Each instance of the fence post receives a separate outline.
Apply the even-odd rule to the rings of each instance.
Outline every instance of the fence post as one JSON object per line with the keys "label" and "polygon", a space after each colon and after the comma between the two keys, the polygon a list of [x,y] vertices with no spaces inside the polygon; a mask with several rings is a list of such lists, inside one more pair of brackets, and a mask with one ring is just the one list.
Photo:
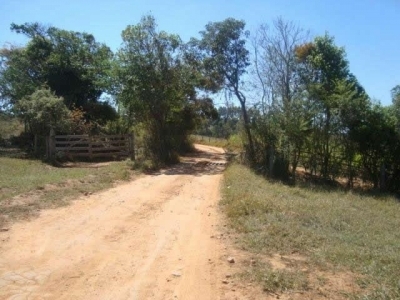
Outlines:
{"label": "fence post", "polygon": [[50,160],[54,160],[55,156],[55,132],[53,128],[50,128],[50,134],[48,140],[48,155]]}
{"label": "fence post", "polygon": [[89,154],[90,161],[91,160],[93,159],[92,145],[93,147],[92,142],[92,136],[89,135],[88,138]]}

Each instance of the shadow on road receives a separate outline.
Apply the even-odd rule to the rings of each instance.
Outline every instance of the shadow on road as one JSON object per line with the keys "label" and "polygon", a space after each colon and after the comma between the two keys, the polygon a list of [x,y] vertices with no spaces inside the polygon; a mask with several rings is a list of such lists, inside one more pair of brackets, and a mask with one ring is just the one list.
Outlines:
{"label": "shadow on road", "polygon": [[212,175],[218,174],[222,173],[225,169],[227,160],[225,153],[217,153],[198,150],[194,152],[188,154],[181,158],[181,162],[173,166],[154,172],[149,173],[156,176],[161,175],[191,175],[195,176]]}

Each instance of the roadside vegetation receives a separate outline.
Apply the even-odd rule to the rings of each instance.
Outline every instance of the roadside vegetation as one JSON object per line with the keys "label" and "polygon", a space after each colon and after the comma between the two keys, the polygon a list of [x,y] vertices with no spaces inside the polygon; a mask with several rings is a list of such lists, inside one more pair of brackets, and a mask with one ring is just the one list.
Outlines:
{"label": "roadside vegetation", "polygon": [[[297,167],[301,166],[310,174],[327,181],[344,178],[350,188],[358,178],[368,182],[377,190],[395,192],[400,191],[400,160],[398,154],[400,147],[400,86],[391,89],[393,104],[385,107],[376,100],[371,98],[351,70],[344,46],[336,45],[334,36],[328,34],[309,36],[308,31],[293,22],[278,18],[249,32],[244,21],[231,18],[206,24],[197,37],[184,42],[178,34],[166,32],[159,28],[153,15],[145,15],[137,24],[129,24],[122,30],[122,46],[114,53],[105,43],[99,43],[91,33],[70,31],[37,23],[11,24],[11,31],[26,36],[27,42],[24,46],[7,45],[0,49],[0,111],[23,121],[25,145],[32,148],[33,142],[49,134],[50,127],[58,134],[121,134],[139,132],[143,135],[143,159],[157,167],[177,162],[180,154],[191,150],[190,135],[195,133],[224,139],[239,138],[242,150],[244,161],[253,168],[262,170],[266,176],[296,183]],[[218,93],[225,96],[225,103],[216,107],[212,98]]]}
{"label": "roadside vegetation", "polygon": [[[184,41],[176,34],[159,29],[154,16],[146,15],[136,24],[129,24],[122,31],[122,45],[114,54],[106,44],[98,42],[90,33],[70,31],[37,23],[11,24],[11,30],[26,37],[28,42],[24,46],[7,45],[0,49],[0,200],[2,223],[26,217],[45,207],[59,206],[76,196],[111,186],[113,182],[130,178],[133,168],[147,170],[178,162],[180,154],[193,150],[192,143],[198,142],[220,147],[235,153],[242,165],[233,165],[226,172],[223,205],[233,228],[239,233],[241,248],[268,256],[280,255],[290,262],[288,268],[274,269],[269,262],[259,262],[245,275],[260,282],[268,292],[307,291],[318,284],[323,288],[331,283],[328,272],[337,272],[354,282],[354,289],[342,289],[345,296],[366,299],[400,299],[399,267],[400,263],[399,204],[393,196],[400,193],[400,84],[392,88],[392,105],[385,106],[371,98],[351,70],[344,46],[336,45],[334,36],[329,34],[310,36],[307,31],[294,23],[280,18],[262,25],[250,33],[244,21],[231,18],[206,24],[197,37]],[[95,162],[69,168],[47,164],[53,160],[45,156],[44,138],[51,132],[70,135],[135,134],[136,145],[140,151],[135,163],[111,162],[97,167]],[[212,98],[218,93],[225,96],[225,104],[216,106]],[[39,160],[15,156],[21,149]]]}
{"label": "roadside vegetation", "polygon": [[[252,267],[246,268],[243,272],[246,278],[259,281],[265,291],[273,293],[319,291],[324,295],[324,289],[330,299],[336,299],[340,296],[357,299],[400,299],[399,279],[400,275],[400,235],[397,229],[400,225],[400,206],[397,198],[392,196],[367,193],[357,193],[325,185],[290,186],[268,180],[244,166],[233,164],[225,171],[222,206],[227,215],[230,225],[238,234],[238,247],[253,254],[265,255],[269,260],[259,261]],[[354,283],[354,291],[339,286],[333,295],[325,285],[335,273]],[[284,268],[275,269],[270,262],[276,255],[286,258]]]}

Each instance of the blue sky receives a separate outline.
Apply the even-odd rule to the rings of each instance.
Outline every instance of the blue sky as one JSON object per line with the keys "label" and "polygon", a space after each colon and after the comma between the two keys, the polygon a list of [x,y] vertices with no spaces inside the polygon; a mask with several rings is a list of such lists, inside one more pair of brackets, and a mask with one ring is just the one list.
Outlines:
{"label": "blue sky", "polygon": [[116,51],[121,42],[120,33],[129,24],[136,24],[144,14],[151,13],[156,17],[160,29],[180,35],[185,42],[192,36],[198,36],[198,32],[210,21],[220,21],[228,17],[246,20],[248,30],[254,31],[259,24],[269,23],[278,16],[295,22],[305,29],[309,29],[312,35],[322,35],[327,31],[335,37],[336,44],[345,47],[350,65],[351,72],[355,74],[370,96],[386,105],[391,104],[390,89],[400,83],[400,0],[311,0],[307,1],[293,0],[222,0],[214,1],[208,0],[196,1],[171,0],[167,1],[155,0],[62,0],[0,0],[0,47],[8,42],[23,45],[25,41],[18,35],[9,31],[10,23],[39,22],[68,30],[85,31],[94,35],[98,41],[104,42]]}

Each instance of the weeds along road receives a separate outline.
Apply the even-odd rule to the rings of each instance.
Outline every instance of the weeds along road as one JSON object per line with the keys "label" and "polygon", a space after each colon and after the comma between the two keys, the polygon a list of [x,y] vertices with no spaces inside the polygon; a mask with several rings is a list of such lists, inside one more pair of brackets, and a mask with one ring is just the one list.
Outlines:
{"label": "weeds along road", "polygon": [[63,208],[43,211],[39,217],[31,221],[14,224],[7,233],[1,233],[0,252],[0,299],[167,299],[220,299],[221,287],[221,240],[210,238],[217,230],[219,219],[217,209],[219,198],[219,187],[225,163],[223,149],[197,145],[199,152],[183,159],[182,163],[158,173],[144,176],[135,181],[92,195]]}

